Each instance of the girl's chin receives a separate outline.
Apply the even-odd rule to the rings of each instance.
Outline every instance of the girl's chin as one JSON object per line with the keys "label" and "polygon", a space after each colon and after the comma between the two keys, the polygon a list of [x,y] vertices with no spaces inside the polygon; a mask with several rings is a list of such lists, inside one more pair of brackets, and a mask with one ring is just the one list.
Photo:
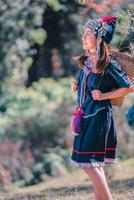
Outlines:
{"label": "girl's chin", "polygon": [[84,51],[85,50],[86,50],[90,49],[86,46],[83,46]]}
{"label": "girl's chin", "polygon": [[86,45],[83,45],[83,49],[86,50],[90,49],[90,47]]}

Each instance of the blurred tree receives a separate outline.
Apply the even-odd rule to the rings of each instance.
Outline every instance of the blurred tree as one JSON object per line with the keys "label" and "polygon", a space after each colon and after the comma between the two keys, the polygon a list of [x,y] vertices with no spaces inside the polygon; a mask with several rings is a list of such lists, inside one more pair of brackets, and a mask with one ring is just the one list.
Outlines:
{"label": "blurred tree", "polygon": [[[0,3],[0,45],[1,49],[0,56],[1,61],[0,66],[0,77],[1,83],[6,79],[7,81],[12,74],[12,80],[6,82],[9,84],[13,83],[22,86],[26,85],[26,81],[28,78],[27,85],[30,85],[32,82],[37,80],[41,77],[45,77],[53,75],[51,57],[53,53],[53,49],[57,49],[57,53],[61,58],[61,63],[66,72],[62,70],[66,75],[70,74],[75,69],[70,70],[70,66],[72,66],[71,55],[72,49],[75,48],[73,40],[77,41],[77,25],[82,17],[78,15],[78,10],[81,5],[76,1],[50,0],[36,0],[18,0],[13,1],[3,0]],[[30,65],[32,67],[29,69]],[[27,75],[28,68],[29,70]]]}
{"label": "blurred tree", "polygon": [[110,1],[102,0],[86,0],[85,2],[87,6],[85,7],[87,8],[83,9],[83,14],[87,14],[91,9],[95,11],[95,12],[99,14],[104,13],[108,11],[110,11],[108,10],[112,8],[110,7],[114,7],[115,8],[120,6],[121,4],[121,0],[108,0]]}
{"label": "blurred tree", "polygon": [[54,48],[57,52],[57,56],[59,54],[61,61],[60,65],[58,69],[60,71],[59,75],[57,76],[64,76],[72,74],[74,71],[73,67],[74,63],[73,64],[71,59],[72,55],[72,52],[74,52],[76,47],[74,45],[75,41],[79,42],[78,41],[79,37],[78,36],[78,31],[77,27],[79,22],[82,18],[83,17],[79,15],[78,11],[81,6],[82,5],[76,2],[78,1],[70,0],[71,1],[63,0],[59,0],[60,8],[59,10],[55,10],[49,5],[47,5],[44,11],[43,18],[43,23],[42,27],[46,30],[47,34],[47,38],[42,46],[36,44],[37,54],[33,57],[34,61],[30,69],[29,70],[29,75],[28,86],[32,82],[43,76],[46,77],[51,76],[55,76],[54,74],[59,72],[53,72],[53,68],[55,71],[55,65],[54,67],[51,57],[53,56],[53,52]]}
{"label": "blurred tree", "polygon": [[13,80],[14,84],[18,84],[22,86],[26,83],[27,77],[27,69],[31,66],[32,62],[32,56],[36,54],[37,50],[34,48],[36,43],[38,45],[42,45],[46,37],[46,31],[42,27],[43,17],[42,19],[43,13],[47,5],[55,11],[59,9],[59,4],[57,0],[46,1],[46,0],[42,1],[38,0],[37,1],[31,0],[18,0],[10,1],[6,0],[1,0],[0,5],[0,50],[1,48],[0,55],[0,84],[6,79],[8,80],[11,75]]}
{"label": "blurred tree", "polygon": [[0,48],[1,46],[0,57],[1,61],[0,66],[0,81],[1,85],[6,80],[7,87],[13,84],[19,86],[23,86],[25,85],[30,86],[33,81],[37,81],[41,77],[58,77],[70,75],[75,72],[75,65],[72,59],[72,56],[82,51],[81,41],[81,33],[83,21],[83,13],[85,17],[98,17],[103,14],[105,9],[105,15],[109,14],[113,11],[111,9],[115,8],[121,5],[120,0],[112,0],[107,3],[106,1],[91,0],[87,0],[85,4],[81,4],[80,1],[54,0],[20,0],[10,1],[1,0],[0,5]]}

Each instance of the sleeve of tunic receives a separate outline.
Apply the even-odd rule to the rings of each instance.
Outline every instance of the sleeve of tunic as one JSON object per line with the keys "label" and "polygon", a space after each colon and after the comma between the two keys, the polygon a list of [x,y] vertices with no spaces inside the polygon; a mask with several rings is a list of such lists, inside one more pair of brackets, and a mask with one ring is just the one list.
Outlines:
{"label": "sleeve of tunic", "polygon": [[79,84],[79,82],[80,70],[78,71],[77,72],[75,76],[75,78]]}
{"label": "sleeve of tunic", "polygon": [[82,74],[82,69],[80,68],[76,73],[75,78],[77,81],[79,85],[80,81]]}
{"label": "sleeve of tunic", "polygon": [[116,87],[117,88],[128,87],[128,88],[134,84],[132,82],[126,73],[122,70],[120,64],[116,61],[113,60],[112,64],[109,66],[108,72],[109,74],[112,78],[115,83]]}

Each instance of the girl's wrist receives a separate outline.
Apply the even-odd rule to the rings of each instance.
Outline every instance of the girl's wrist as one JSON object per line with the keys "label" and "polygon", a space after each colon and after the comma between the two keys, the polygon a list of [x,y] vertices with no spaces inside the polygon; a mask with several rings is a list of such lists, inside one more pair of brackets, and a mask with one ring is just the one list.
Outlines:
{"label": "girl's wrist", "polygon": [[104,100],[108,99],[107,94],[108,93],[102,93],[102,100]]}

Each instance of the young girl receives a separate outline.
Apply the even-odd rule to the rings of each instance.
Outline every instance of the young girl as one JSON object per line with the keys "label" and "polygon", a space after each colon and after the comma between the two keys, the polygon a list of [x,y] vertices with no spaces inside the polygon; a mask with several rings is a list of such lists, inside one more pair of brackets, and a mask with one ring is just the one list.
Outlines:
{"label": "young girl", "polygon": [[[85,94],[85,102],[84,100],[83,107],[84,113],[80,135],[74,137],[73,149],[71,158],[71,162],[74,166],[82,168],[88,175],[91,178],[96,199],[97,200],[111,200],[113,199],[109,188],[107,184],[106,178],[103,169],[103,165],[117,163],[116,152],[117,148],[117,136],[115,128],[113,119],[112,106],[110,100],[116,98],[120,97],[125,96],[134,90],[133,84],[130,80],[126,73],[122,71],[119,64],[109,56],[108,46],[112,39],[115,29],[117,18],[116,16],[107,16],[107,17],[96,19],[89,19],[85,24],[83,28],[83,33],[82,37],[83,49],[85,50],[85,54],[79,58],[79,62],[81,67],[79,71],[77,79],[71,84],[72,91],[77,91],[77,101],[78,105],[81,105],[83,99],[83,95]],[[91,71],[86,81],[86,89],[85,93],[84,92],[84,83],[86,75],[85,71],[90,69]],[[101,83],[98,89],[98,85],[101,77],[104,70],[103,78],[101,79]]]}

